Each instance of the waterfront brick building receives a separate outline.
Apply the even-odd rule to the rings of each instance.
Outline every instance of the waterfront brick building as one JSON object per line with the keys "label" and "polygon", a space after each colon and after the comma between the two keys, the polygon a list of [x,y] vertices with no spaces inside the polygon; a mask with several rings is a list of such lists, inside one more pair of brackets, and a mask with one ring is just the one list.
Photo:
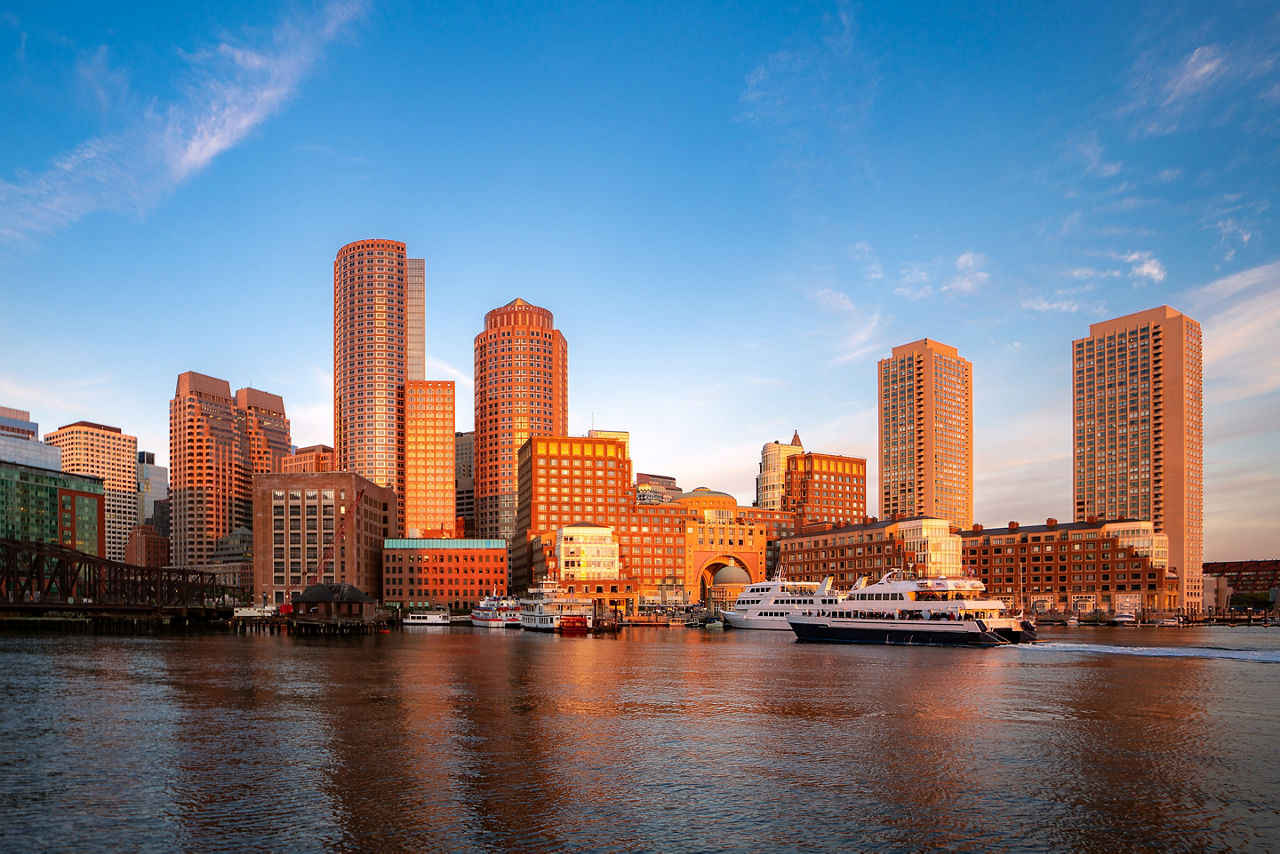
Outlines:
{"label": "waterfront brick building", "polygon": [[983,581],[990,595],[1009,604],[1014,610],[1085,614],[1096,611],[1153,615],[1173,613],[1182,607],[1176,574],[1167,565],[1167,538],[1155,531],[1152,522],[1091,520],[1065,524],[1049,518],[1044,525],[1024,526],[1014,521],[1001,528],[983,528],[980,524],[960,533],[964,541],[964,564],[967,572]]}
{"label": "waterfront brick building", "polygon": [[169,565],[170,546],[168,537],[162,535],[150,524],[138,524],[131,530],[126,548],[124,561],[130,565],[155,568]]}
{"label": "waterfront brick building", "polygon": [[337,470],[359,474],[375,484],[393,489],[398,497],[398,531],[403,529],[405,466],[405,388],[407,381],[424,379],[425,318],[425,260],[407,258],[405,243],[386,239],[369,239],[352,242],[339,249],[334,264],[334,445]]}
{"label": "waterfront brick building", "polygon": [[1280,560],[1268,559],[1264,560],[1230,561],[1222,562],[1207,562],[1203,564],[1203,574],[1225,579],[1227,584],[1234,592],[1249,593],[1267,592],[1280,587]]}
{"label": "waterfront brick building", "polygon": [[751,581],[764,579],[774,562],[774,541],[794,530],[794,515],[785,511],[739,506],[733,496],[701,487],[662,504],[640,504],[631,483],[631,464],[623,439],[555,436],[531,438],[519,451],[519,514],[516,538],[512,545],[512,588],[523,590],[539,577],[559,578],[555,547],[555,532],[564,526],[587,523],[609,526],[617,532],[622,571],[636,581],[642,604],[684,602],[706,598],[718,571],[729,566],[741,569]]}
{"label": "waterfront brick building", "polygon": [[817,582],[831,575],[836,587],[847,587],[864,575],[876,580],[890,570],[913,570],[925,576],[959,576],[961,539],[954,532],[948,520],[918,516],[903,519],[881,520],[873,519],[860,523],[840,526],[814,525],[780,542],[781,558],[787,579]]}
{"label": "waterfront brick building", "polygon": [[507,542],[501,539],[419,538],[392,538],[384,541],[382,554],[384,587],[383,602],[390,607],[407,608],[443,605],[455,610],[469,610],[486,595],[507,593]]}
{"label": "waterfront brick building", "polygon": [[957,349],[929,338],[892,348],[891,356],[878,362],[878,415],[881,516],[885,518],[925,515],[949,520],[953,524],[964,528],[973,522],[973,448],[972,363],[959,356]]}
{"label": "waterfront brick building", "polygon": [[408,538],[451,536],[463,533],[454,529],[458,517],[456,504],[455,423],[455,386],[452,381],[410,380],[405,387],[405,452],[404,531]]}
{"label": "waterfront brick building", "polygon": [[1167,305],[1090,325],[1089,336],[1072,342],[1074,475],[1074,519],[1079,522],[1092,517],[1150,519],[1169,539],[1169,564],[1179,577],[1179,601],[1192,613],[1200,610],[1203,548],[1203,442],[1201,329],[1198,323]]}
{"label": "waterfront brick building", "polygon": [[253,389],[239,389],[233,397],[227,381],[190,371],[179,375],[175,395],[170,404],[170,529],[171,561],[180,566],[207,565],[218,541],[239,527],[251,525],[253,510],[253,476],[279,471],[280,460],[291,451],[290,426],[280,396]]}
{"label": "waterfront brick building", "polygon": [[104,488],[102,478],[72,474],[6,461],[0,461],[0,538],[57,544],[100,557],[106,557],[106,541]]}
{"label": "waterfront brick building", "polygon": [[326,472],[335,470],[335,453],[333,448],[322,444],[299,448],[291,454],[281,458],[279,472],[284,473]]}
{"label": "waterfront brick building", "polygon": [[841,525],[864,521],[866,517],[866,459],[830,454],[805,452],[788,456],[786,460],[785,483],[782,501],[780,509],[795,515],[798,528],[813,523],[829,523]]}
{"label": "waterfront brick building", "polygon": [[395,490],[380,486],[356,474],[341,472],[269,473],[253,478],[253,572],[255,601],[282,603],[314,583],[348,583],[376,599],[382,597],[382,543],[396,531],[397,519]]}
{"label": "waterfront brick building", "polygon": [[130,531],[141,521],[138,514],[137,437],[124,434],[120,428],[86,421],[80,421],[61,427],[45,436],[45,443],[61,449],[62,472],[93,476],[102,479],[104,488],[106,556],[112,560],[124,561]]}
{"label": "waterfront brick building", "polygon": [[566,339],[555,327],[552,312],[518,299],[486,313],[484,329],[474,340],[475,398],[475,493],[477,530],[482,537],[512,539],[516,532],[518,478],[517,459],[521,447],[532,436],[564,436],[568,430],[568,360]]}

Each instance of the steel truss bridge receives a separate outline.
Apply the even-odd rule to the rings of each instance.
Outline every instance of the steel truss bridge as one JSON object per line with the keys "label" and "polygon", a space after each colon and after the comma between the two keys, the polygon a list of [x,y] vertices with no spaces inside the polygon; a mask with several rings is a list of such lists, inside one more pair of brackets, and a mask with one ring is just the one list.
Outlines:
{"label": "steel truss bridge", "polygon": [[185,568],[148,568],[135,566],[79,552],[59,545],[0,538],[0,611],[36,615],[52,612],[143,614],[213,612],[243,598],[243,590],[237,586],[226,586],[215,573]]}

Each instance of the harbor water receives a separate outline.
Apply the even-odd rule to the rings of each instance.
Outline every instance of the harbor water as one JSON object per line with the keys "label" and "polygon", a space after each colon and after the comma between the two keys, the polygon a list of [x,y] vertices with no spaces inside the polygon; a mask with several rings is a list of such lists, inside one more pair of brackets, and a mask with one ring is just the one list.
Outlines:
{"label": "harbor water", "polygon": [[988,650],[799,644],[787,633],[632,627],[613,637],[571,637],[453,627],[338,639],[222,634],[176,637],[0,636],[0,850],[241,851],[415,850],[538,851],[1280,851],[1280,628],[1045,629],[1046,643]]}

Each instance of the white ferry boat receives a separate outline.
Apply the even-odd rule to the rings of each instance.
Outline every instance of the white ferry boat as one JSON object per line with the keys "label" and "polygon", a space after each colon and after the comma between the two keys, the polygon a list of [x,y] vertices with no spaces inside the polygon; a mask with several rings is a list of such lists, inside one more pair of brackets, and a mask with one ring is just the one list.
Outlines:
{"label": "white ferry boat", "polygon": [[579,598],[561,589],[555,581],[545,580],[538,583],[519,599],[520,609],[520,624],[523,629],[536,631],[559,632],[585,632],[590,630],[594,623],[594,603],[588,598]]}
{"label": "white ferry boat", "polygon": [[513,597],[500,596],[495,593],[485,597],[475,606],[470,616],[472,624],[477,627],[494,628],[521,628],[521,609],[520,602]]}
{"label": "white ferry boat", "polygon": [[406,627],[415,626],[450,626],[450,614],[447,608],[439,605],[427,611],[420,611],[405,613],[402,624]]}
{"label": "white ferry boat", "polygon": [[1034,623],[1020,616],[1007,616],[1003,602],[987,597],[985,586],[975,578],[921,577],[912,572],[893,570],[875,583],[867,584],[863,578],[848,595],[837,604],[812,607],[787,618],[798,640],[856,643],[938,645],[989,647],[1015,643],[1030,643],[1038,640]]}
{"label": "white ferry boat", "polygon": [[748,585],[739,595],[732,609],[720,612],[724,622],[733,629],[792,630],[786,618],[806,608],[834,605],[840,601],[842,594],[832,589],[833,578],[829,576],[818,582],[785,581],[780,575],[773,580]]}

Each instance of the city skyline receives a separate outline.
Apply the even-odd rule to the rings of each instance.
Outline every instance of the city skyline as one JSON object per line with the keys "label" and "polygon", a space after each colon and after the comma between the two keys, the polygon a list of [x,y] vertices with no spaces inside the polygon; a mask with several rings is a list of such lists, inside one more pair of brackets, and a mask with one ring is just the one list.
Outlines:
{"label": "city skyline", "polygon": [[1270,65],[1280,26],[1266,5],[1093,7],[1054,21],[1047,10],[1006,9],[999,28],[961,12],[839,6],[676,11],[656,22],[633,10],[510,10],[507,19],[350,3],[196,12],[89,9],[74,17],[31,5],[0,17],[0,115],[14,131],[0,159],[0,325],[14,355],[0,364],[0,404],[30,410],[45,432],[82,419],[118,427],[167,463],[167,405],[176,375],[191,370],[282,395],[297,445],[332,444],[332,275],[334,253],[355,239],[403,239],[426,264],[427,377],[456,381],[459,431],[470,430],[472,339],[486,312],[519,297],[550,310],[571,344],[569,433],[598,427],[631,431],[633,466],[752,500],[761,445],[799,433],[812,451],[876,458],[875,364],[895,346],[926,337],[947,342],[974,364],[974,519],[987,524],[1072,516],[1071,345],[1093,323],[1166,304],[1200,322],[1204,335],[1206,559],[1269,557],[1280,492],[1280,369],[1273,340],[1280,327],[1280,263],[1274,226],[1280,71]]}

